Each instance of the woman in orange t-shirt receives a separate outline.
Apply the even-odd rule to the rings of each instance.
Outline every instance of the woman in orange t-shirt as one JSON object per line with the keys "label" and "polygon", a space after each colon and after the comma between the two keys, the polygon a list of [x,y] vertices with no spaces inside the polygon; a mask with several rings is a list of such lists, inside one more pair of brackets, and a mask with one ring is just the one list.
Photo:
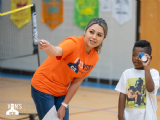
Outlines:
{"label": "woman in orange t-shirt", "polygon": [[32,97],[35,103],[38,114],[40,120],[42,120],[48,111],[55,105],[57,111],[58,117],[61,120],[69,120],[69,110],[68,105],[70,101],[85,78],[85,77],[89,75],[89,74],[96,64],[99,58],[99,55],[102,45],[103,40],[105,39],[107,35],[108,29],[106,22],[101,18],[95,18],[90,21],[86,27],[84,34],[84,36],[77,37],[73,36],[65,39],[57,46],[55,46],[51,45],[48,41],[44,40],[39,41],[39,47],[41,50],[45,50],[46,52],[49,56],[36,71],[32,79],[31,84],[31,89]]}

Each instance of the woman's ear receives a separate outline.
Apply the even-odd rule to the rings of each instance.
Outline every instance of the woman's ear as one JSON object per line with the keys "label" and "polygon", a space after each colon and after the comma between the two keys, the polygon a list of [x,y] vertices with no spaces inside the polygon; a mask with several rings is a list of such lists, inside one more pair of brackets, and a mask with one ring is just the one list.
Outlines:
{"label": "woman's ear", "polygon": [[86,30],[85,28],[84,35],[85,37]]}
{"label": "woman's ear", "polygon": [[150,56],[150,60],[152,60],[152,56]]}

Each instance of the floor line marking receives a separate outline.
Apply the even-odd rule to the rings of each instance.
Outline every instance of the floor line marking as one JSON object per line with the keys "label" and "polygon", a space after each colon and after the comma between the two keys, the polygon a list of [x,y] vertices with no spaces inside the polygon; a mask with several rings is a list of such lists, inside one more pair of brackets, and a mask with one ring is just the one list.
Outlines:
{"label": "floor line marking", "polygon": [[[72,113],[68,114],[70,115],[82,114],[85,113],[94,112],[107,110],[119,107],[118,106],[107,108],[105,108],[92,110],[91,110],[83,112]],[[110,111],[110,112],[115,113],[114,111]],[[109,112],[108,110],[107,112]]]}

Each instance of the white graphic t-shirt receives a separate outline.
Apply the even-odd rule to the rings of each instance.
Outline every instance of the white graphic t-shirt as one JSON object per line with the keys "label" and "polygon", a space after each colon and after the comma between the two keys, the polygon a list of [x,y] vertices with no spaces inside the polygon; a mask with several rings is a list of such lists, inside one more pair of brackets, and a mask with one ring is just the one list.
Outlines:
{"label": "white graphic t-shirt", "polygon": [[122,93],[126,94],[126,101],[124,113],[124,120],[157,120],[156,112],[157,108],[157,102],[156,97],[157,91],[159,87],[159,73],[158,71],[154,69],[150,69],[150,71],[152,78],[154,82],[154,90],[153,92],[149,92],[146,90],[145,81],[145,71],[143,70],[138,70],[134,68],[132,68],[124,71],[115,89],[116,90]]}

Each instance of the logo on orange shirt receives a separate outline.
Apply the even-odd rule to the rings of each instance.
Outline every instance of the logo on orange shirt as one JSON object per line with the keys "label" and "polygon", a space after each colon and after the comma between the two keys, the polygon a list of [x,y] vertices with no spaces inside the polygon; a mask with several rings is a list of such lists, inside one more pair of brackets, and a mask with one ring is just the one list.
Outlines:
{"label": "logo on orange shirt", "polygon": [[[92,65],[86,65],[85,63],[81,62],[79,58],[77,58],[74,63],[71,62],[67,64],[75,73],[78,73],[79,71],[79,67],[82,69],[86,71],[88,71],[94,66]],[[81,72],[82,74],[82,71]]]}

